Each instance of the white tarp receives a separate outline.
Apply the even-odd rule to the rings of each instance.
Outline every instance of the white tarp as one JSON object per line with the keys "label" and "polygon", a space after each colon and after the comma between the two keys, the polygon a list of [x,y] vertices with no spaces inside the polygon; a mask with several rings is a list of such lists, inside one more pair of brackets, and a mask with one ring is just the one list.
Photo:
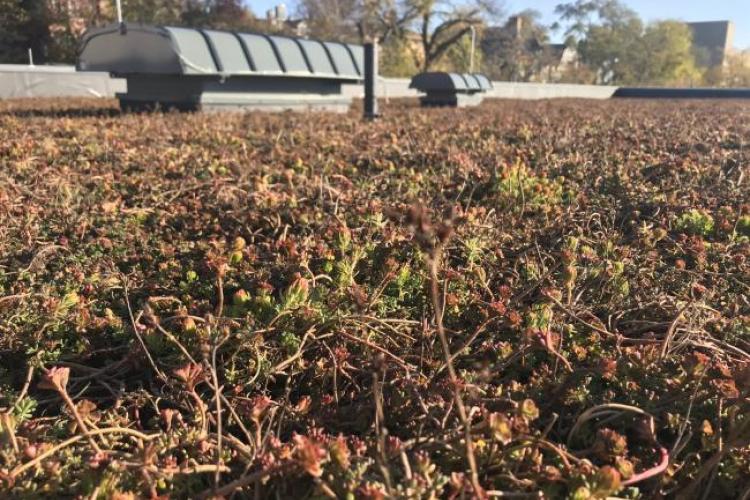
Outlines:
{"label": "white tarp", "polygon": [[0,99],[32,97],[114,97],[116,92],[124,92],[127,88],[124,80],[111,78],[107,73],[87,72],[77,72],[73,66],[41,66],[19,65],[0,65]]}

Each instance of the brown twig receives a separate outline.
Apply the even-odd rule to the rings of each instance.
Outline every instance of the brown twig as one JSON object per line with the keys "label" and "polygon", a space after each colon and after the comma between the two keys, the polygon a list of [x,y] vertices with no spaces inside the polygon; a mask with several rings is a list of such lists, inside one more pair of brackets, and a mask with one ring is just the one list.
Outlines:
{"label": "brown twig", "polygon": [[30,364],[27,371],[23,387],[16,398],[12,408],[17,407],[27,394],[34,375],[35,367],[33,364]]}
{"label": "brown twig", "polygon": [[553,296],[547,293],[546,297],[550,300],[562,311],[567,315],[590,329],[608,337],[617,339],[617,341],[623,344],[654,344],[662,342],[656,339],[636,339],[625,337],[618,333],[611,332],[605,329],[595,325],[585,320],[568,308]]}
{"label": "brown twig", "polygon": [[68,379],[69,368],[54,368],[46,372],[46,388],[53,388],[60,396],[63,400],[76,421],[79,428],[89,441],[92,447],[97,453],[101,453],[102,450],[93,438],[91,431],[80,414],[75,404],[69,394],[66,387]]}
{"label": "brown twig", "polygon": [[664,359],[668,353],[671,341],[674,336],[676,329],[678,323],[687,309],[693,304],[692,300],[686,303],[678,312],[678,313],[675,317],[670,324],[664,337],[660,354],[660,359]]}
{"label": "brown twig", "polygon": [[140,344],[143,351],[156,374],[163,382],[167,382],[169,380],[164,373],[159,369],[147,348],[145,342],[140,334],[132,309],[129,299],[127,280],[126,276],[122,276],[122,280],[125,299],[132,327],[135,335]]}
{"label": "brown twig", "polygon": [[[82,439],[87,436],[78,434],[47,450],[28,462],[18,466],[9,473],[10,477],[14,478],[31,468],[37,465],[50,456]],[[96,429],[89,432],[89,436],[105,435],[110,434],[125,434],[130,435],[145,441],[149,441],[157,438],[160,434],[154,434],[148,435],[132,429],[123,427],[106,428]]]}
{"label": "brown twig", "polygon": [[442,320],[442,311],[440,301],[438,270],[442,247],[438,245],[433,254],[428,259],[428,265],[430,281],[430,291],[438,333],[442,347],[446,365],[451,383],[456,407],[464,430],[466,455],[471,474],[471,481],[475,495],[479,498],[485,498],[485,493],[480,483],[477,464],[473,448],[473,439],[471,429],[471,423],[468,417],[460,390],[459,381],[453,365],[452,356]]}
{"label": "brown twig", "polygon": [[5,430],[5,432],[8,436],[14,451],[16,454],[20,453],[20,449],[18,443],[15,432],[15,423],[12,418],[10,411],[0,412],[0,430]]}
{"label": "brown twig", "polygon": [[216,467],[214,477],[214,484],[217,489],[220,482],[222,469],[223,465],[222,460],[222,439],[223,435],[222,430],[222,393],[219,384],[217,366],[216,360],[217,352],[230,336],[226,335],[220,341],[215,343],[211,352],[211,357],[209,365],[213,388],[215,395],[216,427],[217,457]]}
{"label": "brown twig", "polygon": [[239,489],[279,472],[288,471],[293,468],[291,464],[286,463],[267,469],[244,475],[238,479],[227,484],[220,488],[207,490],[195,497],[199,500],[226,497],[230,495]]}
{"label": "brown twig", "polygon": [[382,387],[382,383],[379,378],[378,370],[373,370],[373,397],[375,405],[375,427],[377,438],[378,461],[388,494],[392,495],[393,488],[386,453],[386,441],[387,430],[384,425],[384,419]]}
{"label": "brown twig", "polygon": [[343,331],[340,331],[339,334],[350,340],[363,344],[384,354],[398,364],[402,368],[408,372],[414,371],[414,368],[408,364],[399,357],[392,353],[386,349],[376,344],[366,340],[358,338],[355,336]]}

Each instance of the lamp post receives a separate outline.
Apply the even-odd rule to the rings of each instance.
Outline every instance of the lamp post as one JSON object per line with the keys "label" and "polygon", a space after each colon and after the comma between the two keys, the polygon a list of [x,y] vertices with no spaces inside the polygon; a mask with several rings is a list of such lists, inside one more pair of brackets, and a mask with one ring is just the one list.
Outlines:
{"label": "lamp post", "polygon": [[476,28],[472,23],[470,26],[471,37],[470,60],[470,67],[469,72],[474,74],[474,59],[475,55],[476,35]]}
{"label": "lamp post", "polygon": [[378,64],[378,47],[377,40],[364,44],[364,117],[368,120],[374,120],[379,116],[377,98]]}

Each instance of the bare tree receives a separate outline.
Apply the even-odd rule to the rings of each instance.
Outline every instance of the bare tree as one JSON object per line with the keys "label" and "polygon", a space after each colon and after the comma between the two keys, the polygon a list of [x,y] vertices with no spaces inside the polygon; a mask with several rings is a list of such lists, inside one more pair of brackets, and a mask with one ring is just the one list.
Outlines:
{"label": "bare tree", "polygon": [[386,44],[394,40],[404,41],[410,32],[417,32],[424,57],[420,62],[423,70],[428,70],[474,27],[481,25],[488,19],[500,15],[499,0],[474,0],[457,5],[449,0],[300,0],[298,14],[307,20],[312,35],[323,38],[356,39],[361,42],[370,41]]}
{"label": "bare tree", "polygon": [[386,43],[395,37],[402,38],[410,23],[416,19],[418,12],[416,6],[407,1],[393,0],[301,0],[298,7],[298,14],[307,20],[310,31],[314,36],[326,38],[335,37],[341,39],[356,39],[360,42],[371,41],[376,41],[382,44]]}
{"label": "bare tree", "polygon": [[549,44],[548,28],[540,22],[541,14],[533,10],[525,10],[510,17],[504,26],[499,26],[488,28],[484,31],[481,44],[487,73],[491,78],[510,81],[529,81],[543,73],[544,69],[554,65],[555,59],[553,52]]}
{"label": "bare tree", "polygon": [[488,17],[499,16],[500,10],[500,4],[492,0],[482,0],[475,2],[456,6],[454,2],[443,0],[412,0],[408,3],[412,9],[416,10],[418,29],[424,53],[424,57],[422,70],[427,71],[455,44],[470,33],[471,29],[482,25]]}
{"label": "bare tree", "polygon": [[316,37],[325,38],[335,38],[343,40],[352,40],[357,36],[354,22],[357,17],[358,6],[359,0],[303,0],[299,2],[297,12],[300,17],[306,20],[310,34]]}

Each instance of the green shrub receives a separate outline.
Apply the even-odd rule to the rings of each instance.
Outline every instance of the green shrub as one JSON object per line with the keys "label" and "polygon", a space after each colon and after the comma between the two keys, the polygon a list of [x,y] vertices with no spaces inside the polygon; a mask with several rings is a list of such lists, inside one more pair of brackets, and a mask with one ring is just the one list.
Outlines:
{"label": "green shrub", "polygon": [[714,226],[714,220],[711,215],[703,211],[695,209],[691,209],[691,210],[681,215],[677,220],[675,224],[675,228],[680,231],[692,235],[708,236],[713,232]]}
{"label": "green shrub", "polygon": [[518,203],[524,203],[530,207],[536,208],[556,204],[561,201],[563,192],[562,183],[545,177],[537,176],[522,163],[511,167],[501,174],[497,184],[497,191],[503,200]]}
{"label": "green shrub", "polygon": [[736,232],[740,235],[750,237],[750,215],[744,215],[738,220],[736,228]]}

